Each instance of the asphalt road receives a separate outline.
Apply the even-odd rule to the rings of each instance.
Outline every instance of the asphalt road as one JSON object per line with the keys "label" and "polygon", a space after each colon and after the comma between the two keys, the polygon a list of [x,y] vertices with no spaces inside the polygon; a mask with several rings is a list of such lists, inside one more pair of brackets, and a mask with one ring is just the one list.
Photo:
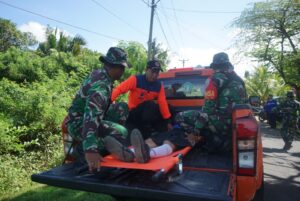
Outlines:
{"label": "asphalt road", "polygon": [[300,201],[300,143],[299,138],[293,142],[293,147],[288,151],[283,151],[282,146],[283,148],[284,144],[280,136],[279,129],[271,129],[267,124],[263,123],[261,125],[261,131],[263,136],[264,158],[265,193],[265,197],[264,201]]}

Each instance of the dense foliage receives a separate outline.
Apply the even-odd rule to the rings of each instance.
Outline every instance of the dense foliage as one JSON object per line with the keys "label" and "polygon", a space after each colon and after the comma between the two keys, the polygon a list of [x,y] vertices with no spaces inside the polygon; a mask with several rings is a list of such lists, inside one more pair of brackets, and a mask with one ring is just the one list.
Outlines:
{"label": "dense foliage", "polygon": [[[101,64],[99,60],[100,53],[92,51],[84,47],[86,43],[84,39],[78,35],[73,38],[65,36],[62,32],[58,34],[56,29],[48,27],[46,31],[47,40],[39,44],[37,50],[28,47],[35,44],[36,42],[31,34],[18,31],[15,24],[7,20],[0,18],[0,195],[4,195],[4,193],[14,192],[31,183],[30,176],[32,173],[47,169],[62,162],[63,158],[63,153],[61,136],[60,131],[60,125],[67,112],[69,106],[82,81],[93,69],[101,68]],[[143,73],[145,69],[147,58],[147,52],[144,46],[136,42],[130,42],[120,41],[118,46],[123,48],[127,51],[130,64],[132,68],[126,69],[122,81],[132,74]],[[157,54],[164,64],[165,68],[168,61],[166,52],[158,49]]]}
{"label": "dense foliage", "polygon": [[15,24],[8,20],[0,18],[0,52],[5,51],[8,49],[13,46],[18,47],[23,49],[27,49],[28,46],[31,46],[36,44],[37,42],[31,33],[25,33],[18,30],[17,29]]}
{"label": "dense foliage", "polygon": [[245,82],[247,90],[249,96],[260,96],[262,101],[266,102],[269,95],[271,94],[274,96],[285,96],[286,91],[290,89],[289,88],[286,84],[285,86],[283,79],[276,74],[269,71],[268,72],[268,68],[263,66],[256,67],[253,73],[246,72],[245,75]]}
{"label": "dense foliage", "polygon": [[23,182],[27,182],[31,173],[45,169],[53,165],[62,160],[62,144],[60,134],[60,124],[66,114],[66,111],[82,79],[94,68],[101,67],[98,60],[99,54],[86,50],[76,57],[71,53],[60,52],[53,50],[50,55],[44,56],[40,56],[38,52],[21,50],[12,46],[6,52],[0,52],[0,142],[0,193],[6,191],[10,191],[22,186]]}
{"label": "dense foliage", "polygon": [[256,2],[250,7],[244,10],[239,18],[234,21],[233,25],[241,30],[237,38],[237,45],[241,48],[240,52],[244,52],[271,69],[283,79],[285,83],[296,90],[298,99],[300,99],[300,47],[299,43],[300,39],[300,4],[295,0],[273,0],[269,1]]}

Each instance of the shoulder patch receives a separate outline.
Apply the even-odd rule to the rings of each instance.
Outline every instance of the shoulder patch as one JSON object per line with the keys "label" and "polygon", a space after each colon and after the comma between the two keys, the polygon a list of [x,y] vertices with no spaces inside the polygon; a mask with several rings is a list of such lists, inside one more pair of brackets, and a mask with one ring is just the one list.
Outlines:
{"label": "shoulder patch", "polygon": [[213,83],[211,79],[206,89],[205,94],[205,99],[209,99],[211,100],[216,99],[218,94],[217,93],[217,89],[215,85]]}

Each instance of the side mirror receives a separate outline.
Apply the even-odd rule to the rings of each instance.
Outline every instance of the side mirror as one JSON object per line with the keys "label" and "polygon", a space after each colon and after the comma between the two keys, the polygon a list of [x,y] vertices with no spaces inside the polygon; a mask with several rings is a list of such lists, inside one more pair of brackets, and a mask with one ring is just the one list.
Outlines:
{"label": "side mirror", "polygon": [[251,106],[260,106],[261,101],[260,96],[249,96],[249,102]]}

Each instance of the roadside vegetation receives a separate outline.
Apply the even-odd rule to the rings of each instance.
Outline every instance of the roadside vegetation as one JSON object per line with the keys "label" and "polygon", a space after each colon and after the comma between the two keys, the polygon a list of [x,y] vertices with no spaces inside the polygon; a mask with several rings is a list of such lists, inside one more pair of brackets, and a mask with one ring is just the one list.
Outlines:
{"label": "roadside vegetation", "polygon": [[[100,53],[85,48],[86,42],[82,36],[68,37],[49,26],[46,32],[47,40],[42,43],[38,43],[31,34],[18,31],[15,24],[8,20],[0,18],[0,200],[69,200],[85,200],[86,195],[91,200],[114,200],[114,198],[104,195],[99,195],[44,186],[30,181],[31,174],[46,170],[62,163],[63,157],[62,141],[60,131],[60,125],[75,93],[84,77],[95,68],[102,68],[99,59]],[[259,95],[264,100],[270,93],[279,96],[283,95],[287,89],[294,88],[297,93],[298,101],[300,97],[300,5],[294,0],[274,0],[261,3],[256,3],[251,7],[244,10],[239,18],[234,21],[233,26],[238,28],[242,31],[237,37],[237,45],[246,55],[259,61],[261,65],[253,72],[246,72],[245,79],[249,95]],[[118,45],[127,51],[132,68],[126,70],[123,80],[130,75],[143,72],[147,61],[147,51],[143,45],[134,41],[120,41]],[[165,69],[168,63],[168,51],[160,49],[160,44],[154,43],[154,55],[163,62]]]}
{"label": "roadside vegetation", "polygon": [[[238,28],[239,32],[236,37],[235,47],[239,49],[239,52],[264,66],[259,69],[265,68],[268,74],[266,79],[269,79],[265,84],[257,83],[265,88],[268,87],[271,89],[265,91],[270,91],[274,96],[281,95],[280,90],[278,94],[277,93],[278,88],[271,88],[271,86],[275,86],[282,83],[288,87],[295,89],[296,94],[298,101],[300,98],[300,44],[300,3],[296,0],[273,0],[269,1],[264,1],[255,3],[247,8],[241,13],[240,17],[233,21],[232,26]],[[273,81],[277,81],[277,84],[269,86],[268,84],[271,75]],[[252,78],[258,73],[254,71]],[[249,75],[249,71],[245,73]],[[254,96],[258,94],[250,94]]]}
{"label": "roadside vegetation", "polygon": [[[73,38],[64,36],[62,32],[58,34],[57,29],[47,28],[46,32],[47,40],[42,43],[38,43],[31,34],[18,31],[15,24],[8,20],[0,18],[0,116],[0,199],[11,200],[58,200],[57,196],[66,192],[63,200],[84,200],[83,196],[89,196],[89,200],[106,200],[114,199],[80,192],[67,191],[51,187],[41,187],[30,180],[31,174],[46,170],[62,163],[64,157],[60,129],[60,125],[65,115],[73,97],[78,89],[81,82],[93,69],[101,68],[101,64],[98,59],[101,53],[89,50],[85,47],[86,43],[83,37],[77,35]],[[140,43],[120,41],[118,45],[127,51],[132,68],[126,70],[123,80],[132,74],[143,73],[146,64],[147,54],[146,50]],[[164,69],[167,64],[167,51],[161,49],[157,43],[155,55],[164,62]]]}

